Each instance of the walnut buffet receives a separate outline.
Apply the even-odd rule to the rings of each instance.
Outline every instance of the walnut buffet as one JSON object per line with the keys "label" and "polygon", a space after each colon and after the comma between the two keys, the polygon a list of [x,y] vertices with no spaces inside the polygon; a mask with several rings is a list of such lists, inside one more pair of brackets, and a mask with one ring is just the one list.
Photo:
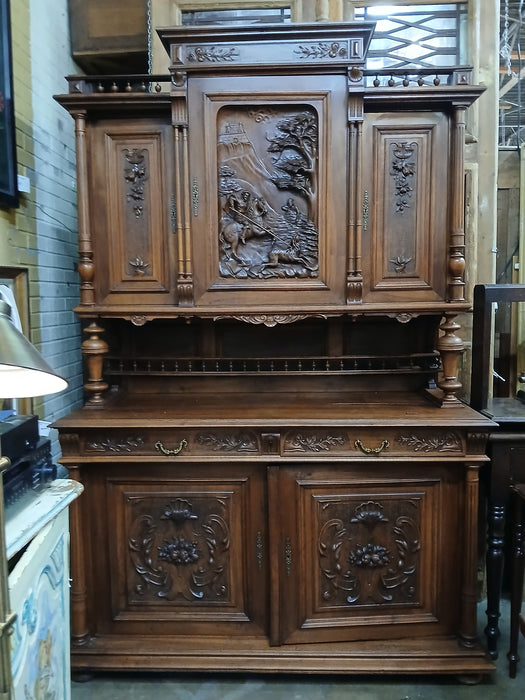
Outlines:
{"label": "walnut buffet", "polygon": [[487,674],[494,668],[476,639],[478,477],[492,423],[459,401],[458,359],[463,349],[455,316],[470,308],[465,296],[464,151],[466,109],[482,92],[466,67],[407,75],[368,75],[364,63],[372,24],[284,25],[280,26],[159,30],[171,59],[171,76],[71,77],[69,94],[56,97],[76,120],[81,298],[76,311],[85,324],[86,406],[57,422],[65,465],[86,491],[72,507],[72,666],[76,673],[108,669],[288,672]]}

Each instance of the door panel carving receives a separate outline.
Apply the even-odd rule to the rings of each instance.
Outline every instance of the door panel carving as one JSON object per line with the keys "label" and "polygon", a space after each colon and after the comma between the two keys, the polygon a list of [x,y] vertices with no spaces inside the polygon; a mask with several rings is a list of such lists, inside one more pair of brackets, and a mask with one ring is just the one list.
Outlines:
{"label": "door panel carving", "polygon": [[[330,76],[328,82],[310,75],[307,80],[295,80],[287,93],[275,89],[275,83],[259,77],[249,80],[250,100],[243,91],[244,79],[238,80],[234,91],[229,81],[194,79],[189,88],[190,122],[197,109],[205,124],[201,137],[190,142],[190,161],[199,202],[192,216],[196,304],[227,303],[281,303],[284,289],[291,294],[296,291],[318,302],[342,301],[345,278],[346,224],[346,177],[340,177],[346,168],[345,82],[343,76]],[[327,206],[319,206],[328,192]]]}
{"label": "door panel carving", "polygon": [[[243,625],[254,634],[264,626],[263,610],[266,604],[263,597],[256,600],[249,591],[249,580],[265,572],[266,564],[263,557],[265,529],[259,519],[261,493],[256,485],[257,477],[242,476],[228,480],[215,479],[211,472],[207,474],[185,478],[159,479],[151,478],[145,485],[131,480],[108,479],[108,494],[117,508],[109,523],[109,556],[116,564],[111,593],[114,623],[125,625],[124,629],[147,617],[151,624],[163,625],[169,620],[195,624],[208,634],[212,625]],[[249,521],[245,520],[248,512],[253,518]]]}
{"label": "door panel carving", "polygon": [[[301,590],[295,609],[291,606],[283,611],[282,642],[298,643],[321,638],[325,641],[339,641],[360,638],[384,638],[393,617],[400,626],[409,625],[413,635],[446,633],[450,620],[450,610],[443,609],[440,597],[454,578],[454,564],[450,562],[436,575],[438,563],[454,537],[454,526],[444,532],[444,499],[450,499],[448,506],[459,503],[457,489],[451,489],[450,476],[438,468],[429,478],[402,479],[397,484],[387,477],[387,469],[375,465],[373,478],[357,472],[350,477],[327,469],[324,473],[308,472],[282,473],[283,497],[298,504],[295,508],[287,506],[290,518],[284,528],[290,543],[292,565],[287,573],[283,559],[282,580],[285,588]],[[450,548],[446,556],[455,559]]]}
{"label": "door panel carving", "polygon": [[366,226],[370,234],[364,238],[363,245],[370,262],[369,268],[364,270],[364,300],[380,300],[384,295],[393,293],[429,300],[445,297],[445,273],[448,211],[446,199],[438,196],[447,188],[447,157],[448,149],[446,116],[439,114],[429,113],[421,116],[409,115],[370,114],[365,119],[364,136],[365,190],[371,204]]}

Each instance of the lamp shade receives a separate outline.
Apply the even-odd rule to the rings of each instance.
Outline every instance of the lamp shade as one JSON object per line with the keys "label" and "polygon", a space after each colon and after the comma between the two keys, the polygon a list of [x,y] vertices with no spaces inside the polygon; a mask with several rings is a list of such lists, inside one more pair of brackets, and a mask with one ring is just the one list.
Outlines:
{"label": "lamp shade", "polygon": [[67,387],[67,382],[53,371],[38,351],[29,341],[13,324],[11,320],[11,307],[4,301],[0,299],[0,398],[19,398],[40,396],[61,391]]}

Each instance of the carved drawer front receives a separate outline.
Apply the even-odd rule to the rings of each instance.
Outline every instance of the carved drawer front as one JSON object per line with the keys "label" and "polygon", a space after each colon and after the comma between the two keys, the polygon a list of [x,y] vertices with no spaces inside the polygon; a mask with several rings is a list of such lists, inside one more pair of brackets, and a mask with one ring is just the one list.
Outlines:
{"label": "carved drawer front", "polygon": [[410,428],[395,430],[390,427],[369,429],[356,428],[338,429],[333,428],[305,429],[293,429],[285,433],[282,445],[282,456],[324,456],[373,457],[395,455],[404,455],[411,456],[421,454],[427,455],[456,456],[464,454],[464,441],[460,432],[445,428],[437,430]]}
{"label": "carved drawer front", "polygon": [[437,300],[445,298],[447,226],[447,178],[448,128],[446,116],[436,113],[417,114],[368,114],[364,124],[365,178],[365,208],[363,246],[364,259],[370,260],[363,270],[363,299],[367,301],[388,301],[401,295],[408,300]]}
{"label": "carved drawer front", "polygon": [[137,303],[130,295],[141,294],[143,302],[160,303],[174,303],[174,277],[170,262],[171,208],[171,126],[154,121],[138,120],[125,126],[109,122],[95,130],[93,135],[99,146],[99,156],[95,162],[94,185],[93,191],[101,195],[93,207],[93,223],[101,234],[95,240],[96,283],[101,303]]}
{"label": "carved drawer front", "polygon": [[459,555],[456,547],[461,497],[461,483],[444,469],[435,468],[428,478],[411,477],[408,470],[397,467],[394,478],[387,475],[393,468],[374,469],[374,478],[362,473],[310,470],[305,466],[304,470],[282,470],[280,485],[281,511],[285,515],[280,546],[281,579],[284,589],[282,611],[281,642],[286,643],[383,638],[391,636],[446,634],[452,632],[455,612],[446,601],[457,600]]}
{"label": "carved drawer front", "polygon": [[88,455],[109,457],[152,456],[164,458],[174,457],[187,458],[206,456],[219,458],[224,455],[244,457],[261,454],[261,442],[266,443],[266,437],[258,431],[243,428],[221,429],[188,429],[178,428],[146,429],[142,430],[134,428],[92,432],[90,436],[84,439],[82,452]]}
{"label": "carved drawer front", "polygon": [[113,631],[123,632],[147,620],[149,628],[161,634],[216,633],[264,634],[265,620],[266,537],[261,512],[265,494],[261,479],[248,468],[236,477],[223,478],[206,468],[204,472],[196,467],[179,479],[155,478],[139,482],[124,478],[107,478],[106,483],[108,513],[108,551],[113,571],[111,579],[111,612]]}

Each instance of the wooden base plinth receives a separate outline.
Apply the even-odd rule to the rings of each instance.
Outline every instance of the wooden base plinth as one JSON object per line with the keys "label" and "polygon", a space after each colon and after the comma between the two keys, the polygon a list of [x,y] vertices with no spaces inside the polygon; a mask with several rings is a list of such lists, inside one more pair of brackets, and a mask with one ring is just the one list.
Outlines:
{"label": "wooden base plinth", "polygon": [[173,638],[141,637],[140,647],[130,642],[128,637],[99,637],[87,648],[72,651],[72,667],[75,672],[86,670],[186,671],[215,672],[332,674],[416,674],[485,675],[494,671],[495,665],[480,646],[466,649],[454,638],[356,642],[345,644],[313,644],[270,647],[265,640],[253,639],[238,641],[220,639],[203,641],[201,645],[193,638],[181,638],[175,645]]}

